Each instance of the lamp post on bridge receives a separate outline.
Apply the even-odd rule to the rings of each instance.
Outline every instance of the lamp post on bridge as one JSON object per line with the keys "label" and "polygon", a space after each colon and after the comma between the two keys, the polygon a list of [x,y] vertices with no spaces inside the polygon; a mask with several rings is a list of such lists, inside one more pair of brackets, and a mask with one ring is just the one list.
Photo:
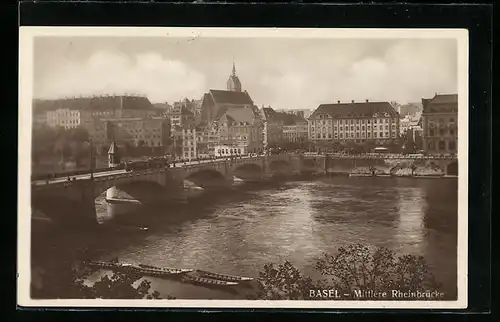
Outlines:
{"label": "lamp post on bridge", "polygon": [[89,139],[90,157],[90,179],[93,180],[94,178],[93,171],[94,173],[94,159],[93,146],[93,142],[91,138]]}

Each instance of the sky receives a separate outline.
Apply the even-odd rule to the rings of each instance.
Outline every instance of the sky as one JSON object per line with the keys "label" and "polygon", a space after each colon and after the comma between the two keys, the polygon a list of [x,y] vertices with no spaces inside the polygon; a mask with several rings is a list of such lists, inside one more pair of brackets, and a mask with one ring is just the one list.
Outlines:
{"label": "sky", "polygon": [[243,89],[248,91],[257,106],[270,106],[276,109],[315,109],[319,104],[326,103],[358,101],[395,101],[400,103],[420,102],[422,98],[432,98],[435,93],[457,93],[457,44],[455,39],[301,39],[279,38],[234,38],[112,37],[36,37],[34,45],[34,98],[51,99],[76,96],[112,94],[133,94],[147,96],[152,103],[173,102],[184,98],[199,99],[210,89],[226,89],[226,82],[231,72],[233,61]]}

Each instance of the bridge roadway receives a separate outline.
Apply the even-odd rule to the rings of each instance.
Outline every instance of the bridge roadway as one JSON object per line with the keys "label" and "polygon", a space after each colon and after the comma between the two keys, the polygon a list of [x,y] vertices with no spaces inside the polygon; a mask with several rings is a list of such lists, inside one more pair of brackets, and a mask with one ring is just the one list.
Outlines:
{"label": "bridge roadway", "polygon": [[[183,162],[173,162],[169,164],[173,168],[179,168],[187,166],[198,165],[202,164],[223,162],[229,160],[229,158],[216,158],[218,159],[203,160]],[[32,184],[37,185],[41,185],[62,183],[67,182],[68,176],[61,176],[61,177],[52,178],[48,180],[38,180],[32,181]],[[128,173],[125,169],[118,169],[120,170],[115,170],[96,172],[93,175],[94,178],[100,178],[110,176],[123,174]],[[69,176],[71,179],[80,180],[87,180],[91,178],[91,174],[87,172],[86,174],[74,175]],[[263,155],[255,157],[247,156],[242,156],[241,159],[247,159],[263,157],[261,156]],[[141,171],[146,171],[144,170],[138,170]]]}
{"label": "bridge roadway", "polygon": [[[407,155],[401,154],[391,154],[371,153],[352,155],[337,153],[320,154],[316,153],[305,153],[301,155],[306,158],[319,157],[326,157],[330,159],[363,160],[369,160],[373,159],[378,160],[389,160],[387,159],[397,160],[457,160],[457,157],[453,155],[425,155],[411,154]],[[185,167],[202,164],[223,162],[231,160],[230,158],[224,157],[215,159],[181,162],[174,162],[169,165],[174,168]],[[41,185],[61,183],[67,182],[68,175],[45,180],[38,180],[32,181],[32,184],[37,186]],[[119,170],[113,170],[97,172],[93,174],[93,178],[101,178],[109,176],[125,174],[127,171],[123,169]],[[70,176],[71,179],[80,180],[87,180],[91,178],[91,173],[75,175]],[[241,159],[258,159],[265,156],[264,155],[252,156],[246,156],[237,157]]]}

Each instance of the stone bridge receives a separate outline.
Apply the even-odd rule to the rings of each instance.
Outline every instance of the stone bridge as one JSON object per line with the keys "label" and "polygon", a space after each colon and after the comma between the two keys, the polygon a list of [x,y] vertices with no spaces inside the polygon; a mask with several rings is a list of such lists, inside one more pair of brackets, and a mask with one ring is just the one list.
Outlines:
{"label": "stone bridge", "polygon": [[[95,200],[104,193],[108,202],[107,206],[111,216],[121,213],[126,204],[121,204],[118,195],[118,190],[132,197],[134,202],[140,204],[152,204],[175,200],[186,200],[186,183],[190,183],[203,189],[220,189],[231,186],[235,177],[247,181],[259,181],[272,176],[283,174],[322,173],[331,172],[335,169],[348,172],[360,164],[366,164],[388,166],[383,159],[352,158],[348,159],[322,155],[274,155],[266,156],[193,162],[168,167],[143,170],[102,172],[91,178],[79,178],[73,181],[67,182],[63,180],[45,183],[32,183],[31,196],[32,211],[36,210],[55,221],[67,224],[80,226],[86,224],[93,225],[97,222],[96,217]],[[447,167],[457,160],[435,160],[431,162],[442,162],[442,167]]]}

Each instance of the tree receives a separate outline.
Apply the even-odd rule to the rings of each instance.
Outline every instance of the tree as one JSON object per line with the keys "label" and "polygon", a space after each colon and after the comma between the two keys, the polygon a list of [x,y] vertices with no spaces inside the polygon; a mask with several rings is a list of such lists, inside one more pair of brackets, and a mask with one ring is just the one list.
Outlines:
{"label": "tree", "polygon": [[[32,287],[32,298],[54,298],[81,299],[160,299],[159,291],[151,290],[151,282],[145,279],[140,281],[142,275],[121,273],[116,272],[111,275],[105,275],[99,280],[92,285],[85,285],[84,280],[92,271],[86,270],[78,272],[74,267],[65,266],[65,268],[57,270],[57,272],[51,272],[44,275],[43,282],[44,287],[40,289]],[[167,299],[174,299],[174,297],[168,296]]]}
{"label": "tree", "polygon": [[264,271],[259,273],[259,286],[256,297],[257,298],[269,300],[302,300],[307,299],[310,290],[316,288],[311,278],[303,276],[298,269],[293,266],[290,262],[285,261],[285,263],[280,265],[268,264],[264,266]]}
{"label": "tree", "polygon": [[281,265],[267,264],[259,275],[259,290],[250,298],[268,300],[303,299],[310,299],[310,290],[338,289],[341,294],[349,294],[354,297],[354,290],[370,290],[390,292],[393,288],[402,291],[429,290],[438,290],[442,287],[430,271],[423,257],[405,254],[398,256],[389,249],[380,247],[376,248],[355,243],[346,247],[340,247],[336,253],[332,255],[326,253],[317,259],[315,268],[325,279],[315,281],[304,275],[288,261]]}

